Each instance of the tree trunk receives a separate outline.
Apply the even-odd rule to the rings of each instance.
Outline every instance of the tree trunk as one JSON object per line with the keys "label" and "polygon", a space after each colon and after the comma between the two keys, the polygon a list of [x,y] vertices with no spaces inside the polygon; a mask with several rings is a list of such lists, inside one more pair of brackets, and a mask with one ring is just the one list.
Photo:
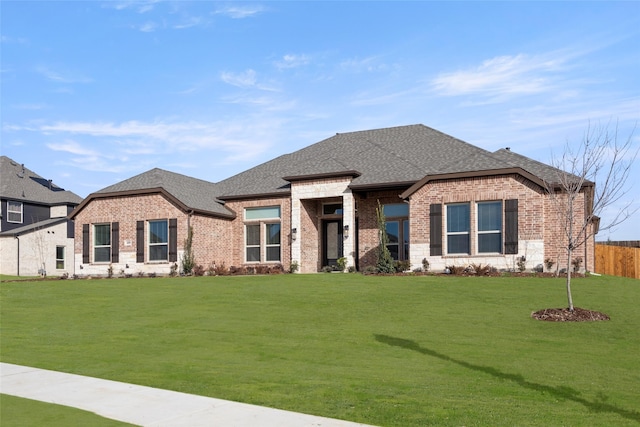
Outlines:
{"label": "tree trunk", "polygon": [[568,302],[568,309],[573,313],[574,309],[571,291],[571,263],[572,249],[570,245],[567,252],[567,274],[566,287]]}

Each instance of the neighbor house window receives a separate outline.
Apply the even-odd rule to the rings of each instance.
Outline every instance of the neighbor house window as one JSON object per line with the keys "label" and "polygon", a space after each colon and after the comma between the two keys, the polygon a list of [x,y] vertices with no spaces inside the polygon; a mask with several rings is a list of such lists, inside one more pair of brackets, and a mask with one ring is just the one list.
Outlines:
{"label": "neighbor house window", "polygon": [[467,202],[463,204],[455,204],[447,205],[446,215],[447,247],[447,254],[470,254],[470,206]]}
{"label": "neighbor house window", "polygon": [[409,205],[405,203],[399,204],[387,204],[383,206],[383,213],[385,217],[385,225],[388,241],[387,247],[391,255],[394,260],[409,260]]}
{"label": "neighbor house window", "polygon": [[155,220],[151,221],[148,221],[149,251],[149,261],[168,261],[168,256],[169,228],[167,220]]}
{"label": "neighbor house window", "polygon": [[101,262],[111,262],[111,224],[94,224],[94,262],[100,263]]}
{"label": "neighbor house window", "polygon": [[277,262],[281,261],[281,210],[279,206],[273,206],[269,207],[245,208],[245,258],[246,262]]}
{"label": "neighbor house window", "polygon": [[7,203],[7,221],[13,223],[23,223],[23,203],[9,200]]}
{"label": "neighbor house window", "polygon": [[65,267],[65,247],[63,246],[57,246],[56,249],[56,269],[64,269]]}
{"label": "neighbor house window", "polygon": [[485,202],[477,203],[477,237],[478,253],[502,253],[502,202],[498,201],[496,202]]}

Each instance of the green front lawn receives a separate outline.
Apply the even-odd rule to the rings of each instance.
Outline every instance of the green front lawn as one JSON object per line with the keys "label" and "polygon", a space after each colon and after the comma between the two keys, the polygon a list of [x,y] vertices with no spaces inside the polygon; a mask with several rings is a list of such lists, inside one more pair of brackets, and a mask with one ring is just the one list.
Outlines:
{"label": "green front lawn", "polygon": [[0,424],[4,427],[40,427],[44,426],[49,427],[82,427],[86,426],[97,427],[118,427],[133,426],[130,424],[124,423],[102,417],[96,414],[64,406],[45,403],[2,394],[0,394]]}
{"label": "green front lawn", "polygon": [[580,323],[549,323],[530,319],[533,310],[566,306],[563,279],[415,276],[383,277],[354,274],[321,274],[229,277],[117,279],[35,282],[6,282],[1,284],[1,361],[99,377],[384,426],[508,426],[519,425],[623,426],[640,424],[640,354],[640,281],[608,276],[573,280],[575,306],[601,311],[612,317],[608,322]]}

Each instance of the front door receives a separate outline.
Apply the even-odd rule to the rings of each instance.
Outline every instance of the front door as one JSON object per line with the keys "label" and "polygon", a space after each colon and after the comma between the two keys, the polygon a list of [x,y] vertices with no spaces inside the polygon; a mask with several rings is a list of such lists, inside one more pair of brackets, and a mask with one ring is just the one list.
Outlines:
{"label": "front door", "polygon": [[323,266],[328,266],[337,267],[337,260],[343,256],[343,231],[342,220],[323,220]]}

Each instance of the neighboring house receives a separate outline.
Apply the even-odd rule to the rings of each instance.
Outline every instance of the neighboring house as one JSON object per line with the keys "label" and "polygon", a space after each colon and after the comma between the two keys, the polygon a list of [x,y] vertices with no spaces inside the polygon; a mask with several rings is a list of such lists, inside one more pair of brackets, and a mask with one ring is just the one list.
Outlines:
{"label": "neighboring house", "polygon": [[0,232],[0,274],[32,276],[40,274],[59,275],[74,273],[73,249],[74,231],[72,221],[67,219],[68,214],[82,201],[80,197],[55,185],[52,181],[42,177],[6,156],[0,156],[0,199],[1,209]]}
{"label": "neighboring house", "polygon": [[[559,221],[551,206],[545,183],[555,181],[557,169],[504,149],[492,153],[422,125],[399,127],[339,134],[293,153],[281,156],[218,183],[203,181],[159,169],[154,169],[91,194],[70,215],[76,225],[76,273],[81,274],[106,274],[110,264],[115,271],[133,274],[140,272],[166,274],[174,264],[180,264],[189,228],[193,229],[193,252],[197,263],[206,267],[212,264],[241,267],[281,264],[286,269],[295,261],[303,272],[316,272],[345,256],[348,265],[361,270],[376,263],[378,240],[376,208],[383,205],[390,252],[395,259],[411,261],[411,269],[421,267],[425,258],[437,272],[449,265],[489,264],[500,269],[515,268],[517,261],[524,258],[528,269],[541,266],[548,257],[561,265],[565,264]],[[574,253],[583,258],[583,268],[592,268],[594,243],[592,238]],[[584,208],[578,215],[585,215],[593,188],[590,184],[581,194]]]}

